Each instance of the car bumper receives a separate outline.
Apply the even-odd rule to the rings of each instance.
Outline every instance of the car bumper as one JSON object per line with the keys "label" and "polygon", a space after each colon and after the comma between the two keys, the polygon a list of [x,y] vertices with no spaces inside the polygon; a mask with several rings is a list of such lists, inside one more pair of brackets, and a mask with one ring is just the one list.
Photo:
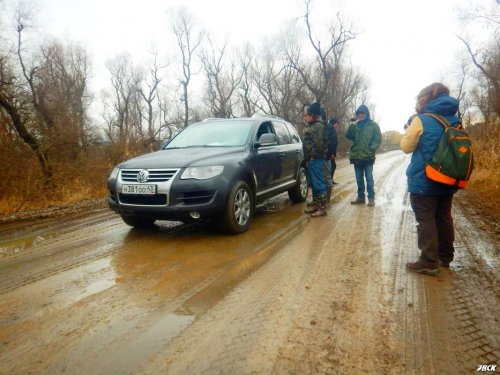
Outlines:
{"label": "car bumper", "polygon": [[153,195],[123,194],[122,190],[123,180],[108,181],[108,205],[112,210],[121,215],[132,215],[153,218],[160,220],[179,220],[186,221],[192,219],[212,217],[216,216],[224,210],[227,199],[227,180],[221,176],[205,180],[182,180],[177,176],[172,182],[155,184],[157,193]]}

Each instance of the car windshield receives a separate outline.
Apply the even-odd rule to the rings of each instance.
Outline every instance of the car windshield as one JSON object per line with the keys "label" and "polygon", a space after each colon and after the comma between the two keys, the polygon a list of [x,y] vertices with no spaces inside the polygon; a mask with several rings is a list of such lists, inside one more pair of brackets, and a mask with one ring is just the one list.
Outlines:
{"label": "car windshield", "polygon": [[235,121],[225,120],[221,121],[213,120],[200,123],[189,126],[174,138],[164,149],[195,147],[227,147],[242,146],[246,144],[253,121],[251,120],[241,120]]}

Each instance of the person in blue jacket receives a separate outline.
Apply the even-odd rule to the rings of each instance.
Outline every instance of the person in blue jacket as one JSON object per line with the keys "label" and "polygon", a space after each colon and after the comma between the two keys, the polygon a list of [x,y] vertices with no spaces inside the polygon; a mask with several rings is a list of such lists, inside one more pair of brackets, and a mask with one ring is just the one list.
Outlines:
{"label": "person in blue jacket", "polygon": [[421,90],[417,98],[416,112],[401,141],[400,146],[404,153],[412,153],[411,160],[406,172],[411,205],[416,217],[417,227],[418,246],[421,251],[418,261],[406,263],[406,268],[411,271],[435,276],[439,274],[439,266],[448,267],[454,258],[454,227],[451,213],[453,196],[457,188],[430,180],[426,177],[425,170],[426,163],[430,162],[444,132],[444,126],[426,113],[442,115],[452,126],[458,126],[459,122],[457,115],[459,107],[459,101],[449,95],[449,89],[441,83],[434,83]]}

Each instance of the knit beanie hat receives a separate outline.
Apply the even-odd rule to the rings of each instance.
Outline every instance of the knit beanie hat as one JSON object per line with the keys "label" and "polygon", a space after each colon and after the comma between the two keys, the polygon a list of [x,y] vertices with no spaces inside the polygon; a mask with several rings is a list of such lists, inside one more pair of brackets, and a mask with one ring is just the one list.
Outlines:
{"label": "knit beanie hat", "polygon": [[312,103],[306,110],[306,113],[312,115],[316,116],[320,116],[321,112],[321,108],[320,103],[314,102],[316,103]]}

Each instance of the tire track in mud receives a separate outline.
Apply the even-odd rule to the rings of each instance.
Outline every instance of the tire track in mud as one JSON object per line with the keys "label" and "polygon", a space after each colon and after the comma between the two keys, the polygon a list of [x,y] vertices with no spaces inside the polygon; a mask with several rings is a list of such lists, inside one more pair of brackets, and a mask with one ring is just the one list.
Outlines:
{"label": "tire track in mud", "polygon": [[[109,255],[121,244],[121,239],[127,230],[117,219],[109,223],[99,222],[88,227],[82,227],[78,226],[64,231],[61,234],[35,245],[24,254],[2,260],[0,264],[0,294],[16,288],[73,268]],[[81,251],[89,248],[93,249],[90,251]]]}
{"label": "tire track in mud", "polygon": [[446,299],[447,305],[454,318],[452,329],[462,353],[458,358],[461,366],[467,372],[476,371],[478,365],[487,364],[499,364],[500,360],[500,286],[498,278],[500,268],[498,256],[500,252],[498,247],[478,236],[472,223],[467,219],[458,203],[454,210],[454,219],[456,231],[456,260],[449,271],[451,281],[447,290]]}
{"label": "tire track in mud", "polygon": [[[480,240],[482,235],[465,217],[459,208],[459,195],[455,197],[454,211],[456,242],[456,257],[450,271],[441,267],[441,275],[436,278],[408,273],[405,269],[406,262],[415,260],[419,254],[417,246],[416,223],[409,202],[409,196],[405,193],[396,206],[403,205],[397,216],[398,224],[391,231],[389,226],[385,227],[384,241],[390,248],[387,288],[392,314],[390,343],[392,350],[399,352],[397,357],[402,359],[397,367],[404,369],[404,374],[467,374],[476,370],[479,364],[495,364],[500,360],[498,339],[499,335],[498,266],[491,254],[495,253],[492,242]],[[393,192],[402,184],[395,181],[385,187],[393,186]],[[484,242],[483,248],[478,251],[478,242]]]}
{"label": "tire track in mud", "polygon": [[[22,251],[0,260],[0,294],[37,281],[84,265],[108,257],[117,251],[123,244],[123,239],[129,232],[135,231],[127,226],[113,214],[109,212],[95,217],[91,216],[66,223],[61,227],[45,232],[42,240],[33,242],[32,238],[42,237],[27,233],[10,242],[25,244]],[[173,233],[191,228],[194,224],[183,224],[170,228],[164,229],[162,233]],[[6,241],[3,247],[8,247],[10,243]]]}
{"label": "tire track in mud", "polygon": [[[297,326],[295,332],[290,333],[289,340],[293,345],[293,350],[284,345],[273,373],[363,374],[374,374],[389,373],[396,357],[388,345],[387,315],[372,300],[379,301],[380,305],[384,305],[386,296],[378,281],[381,276],[380,254],[383,250],[379,237],[379,224],[384,222],[376,219],[383,207],[384,197],[378,186],[387,186],[389,177],[388,171],[393,169],[394,161],[388,164],[384,155],[374,171],[377,188],[376,197],[377,207],[350,206],[349,201],[344,201],[344,212],[336,212],[331,236],[326,245],[324,264],[327,265],[323,271],[318,273],[317,285],[324,290],[311,295],[311,300],[304,303],[306,311],[314,311],[313,316],[314,327],[319,324],[323,334],[318,337],[317,332],[306,324]],[[315,301],[330,301],[320,311],[316,306]],[[349,187],[355,198],[357,188],[354,181]]]}
{"label": "tire track in mud", "polygon": [[[83,222],[74,234],[70,228],[60,236],[68,238],[61,247],[49,238],[32,249],[0,261],[0,275],[9,273],[1,264],[17,264],[26,275],[6,281],[13,287],[0,295],[10,301],[10,307],[0,306],[0,343],[6,350],[1,356],[0,373],[81,374],[140,373],[145,374],[282,373],[348,374],[465,374],[475,370],[477,364],[498,363],[499,303],[497,250],[487,238],[479,242],[480,234],[455,203],[454,213],[457,232],[457,258],[450,271],[446,270],[437,278],[407,273],[403,265],[418,255],[415,220],[409,204],[404,173],[408,161],[401,152],[377,156],[375,167],[376,207],[350,206],[349,200],[357,195],[353,169],[344,160],[334,178],[344,182],[334,187],[333,202],[327,217],[316,219],[300,216],[281,227],[268,216],[264,221],[276,232],[258,246],[253,235],[246,236],[258,249],[241,257],[228,251],[226,263],[216,259],[218,241],[232,241],[232,238],[209,234],[202,229],[178,227],[178,240],[209,237],[203,243],[206,249],[168,248],[171,238],[163,229],[148,233],[131,231],[117,219],[106,224],[96,220],[88,229]],[[20,293],[41,290],[59,277],[75,273],[73,281],[44,292],[54,294],[47,305],[39,306],[40,300],[16,302]],[[96,291],[90,287],[94,273],[101,279],[109,274],[109,283]],[[65,287],[85,291],[67,299]],[[143,242],[145,237],[158,237],[158,241]],[[90,249],[90,255],[78,254],[80,249]],[[30,276],[28,268],[42,266]],[[106,235],[104,239],[96,236],[101,229]],[[287,215],[297,214],[293,206]]]}
{"label": "tire track in mud", "polygon": [[[278,254],[199,320],[189,327],[157,356],[157,363],[145,368],[142,373],[157,373],[162,370],[174,374],[187,372],[191,374],[206,373],[332,373],[333,369],[342,373],[359,373],[360,369],[365,370],[366,363],[360,365],[356,354],[363,356],[363,352],[377,352],[369,358],[382,358],[385,348],[384,341],[383,318],[374,311],[364,319],[377,334],[367,338],[365,326],[360,323],[367,315],[363,313],[354,317],[354,312],[364,310],[359,306],[379,292],[376,287],[365,288],[367,279],[378,278],[378,274],[370,271],[370,264],[377,262],[376,251],[369,258],[370,262],[366,264],[365,252],[359,250],[363,248],[370,249],[374,241],[370,229],[362,231],[371,225],[371,208],[351,206],[345,196],[353,192],[354,183],[351,177],[351,182],[344,184],[334,196],[345,198],[334,203],[327,218],[309,219],[305,231],[315,230],[322,236],[306,235],[302,234],[291,242]],[[388,361],[386,356],[375,365],[378,373],[383,373]],[[349,273],[357,269],[359,265],[365,265],[356,274],[360,279],[350,277]],[[360,350],[356,341],[356,337],[365,343]],[[365,210],[365,215],[359,215],[360,210]],[[332,232],[340,235],[330,236]]]}
{"label": "tire track in mud", "polygon": [[143,369],[140,373],[151,373],[166,372],[170,374],[183,373],[233,373],[242,374],[254,371],[267,374],[273,366],[277,348],[282,341],[287,327],[290,323],[290,314],[288,310],[299,303],[304,293],[304,285],[310,275],[316,268],[321,252],[317,245],[322,241],[316,241],[316,245],[310,246],[310,240],[297,244],[294,251],[287,251],[287,245],[263,266],[220,302],[189,327],[169,345],[156,355],[157,359],[155,363]]}
{"label": "tire track in mud", "polygon": [[[217,263],[216,273],[210,260],[218,250],[215,245],[206,246],[211,241],[205,241],[205,249],[190,249],[185,246],[178,246],[174,260],[180,256],[186,264],[172,263],[172,252],[146,247],[143,251],[153,254],[155,258],[144,257],[137,259],[135,255],[144,237],[142,232],[129,231],[131,239],[114,255],[113,268],[124,267],[128,279],[98,292],[59,306],[42,307],[44,321],[38,322],[33,319],[34,310],[41,310],[36,306],[28,306],[32,316],[14,316],[7,310],[0,309],[1,316],[8,316],[9,330],[20,334],[10,336],[9,351],[0,364],[0,372],[13,373],[61,373],[69,370],[73,373],[122,373],[129,372],[140,363],[147,362],[155,347],[168,341],[192,321],[198,312],[189,312],[190,304],[199,302],[196,296],[211,288],[216,302],[220,287],[227,288],[228,279],[237,279],[239,274],[245,274],[266,261],[270,254],[278,250],[273,245],[296,234],[303,220],[299,215],[299,220],[293,221],[281,239],[271,235],[257,249],[257,254],[253,252],[242,261],[242,254],[226,252],[234,259],[221,268]],[[167,230],[163,228],[150,234],[159,237],[154,246],[165,247],[166,232],[178,232],[177,243],[189,234],[175,228]],[[43,337],[49,332],[55,339],[44,351],[33,348],[34,337]],[[176,282],[175,287],[169,288],[162,284],[173,278],[186,278],[186,283]],[[225,241],[234,242],[232,238],[216,234],[207,236],[214,238],[214,243]],[[3,295],[13,299],[22,290],[33,290],[34,284]],[[134,273],[129,270],[129,262],[144,261],[143,265],[134,264]],[[21,364],[17,362],[19,358],[25,357],[28,352],[30,359]],[[0,343],[3,337],[9,337],[9,332],[0,330]],[[271,219],[269,232],[279,222]],[[61,311],[72,319],[61,320]],[[193,236],[200,239],[204,237],[203,231]],[[14,310],[23,311],[26,309],[15,305]],[[195,262],[196,257],[203,260]],[[222,258],[218,262],[227,262]],[[75,324],[78,317],[82,319]],[[125,358],[123,352],[129,353]],[[189,276],[190,272],[197,277]],[[187,268],[191,264],[196,266]]]}
{"label": "tire track in mud", "polygon": [[[242,265],[234,263],[222,268],[188,288],[178,296],[155,295],[154,299],[158,305],[155,313],[142,313],[138,316],[133,314],[125,319],[128,323],[118,329],[114,329],[110,334],[109,330],[101,329],[98,334],[86,335],[77,348],[64,355],[64,360],[48,368],[47,373],[60,372],[64,363],[79,363],[78,369],[72,373],[85,374],[90,372],[94,374],[125,373],[137,373],[139,366],[154,359],[157,348],[162,347],[189,325],[198,316],[211,306],[202,307],[195,312],[191,311],[190,306],[198,301],[196,297],[200,294],[205,294],[211,290],[220,288],[226,282],[221,280],[235,277],[233,273],[242,272],[237,268],[245,268],[244,273],[253,268],[265,262],[270,255],[276,251],[273,243],[286,240],[295,235],[301,224],[296,222],[297,229],[289,231],[280,238],[271,238],[263,244],[261,249],[257,252],[248,256],[248,258],[259,258],[250,261],[250,266],[245,260]],[[82,362],[81,357],[82,353],[93,359],[90,363]],[[149,301],[152,296],[143,291],[137,294]],[[102,349],[98,352],[92,347],[99,341],[99,345]],[[145,286],[147,290],[156,290],[158,289]],[[123,352],[129,353],[127,357],[123,357]],[[168,299],[169,303],[161,303]],[[163,273],[164,267],[160,267]]]}
{"label": "tire track in mud", "polygon": [[[355,184],[352,179],[336,193],[338,200],[322,223],[317,224],[314,230],[322,237],[316,241],[299,237],[231,294],[186,331],[158,354],[156,365],[144,368],[143,373],[155,373],[161,369],[180,374],[187,365],[190,373],[247,373],[402,374],[468,374],[480,363],[497,363],[497,328],[485,335],[486,326],[497,325],[497,309],[489,309],[484,327],[478,327],[478,320],[469,328],[474,317],[482,309],[468,302],[464,313],[463,302],[457,304],[457,314],[449,300],[471,301],[463,296],[467,274],[455,279],[447,278],[446,271],[438,279],[406,273],[405,263],[418,255],[415,220],[409,204],[405,178],[406,156],[391,155],[376,168],[377,202],[375,209],[349,205],[346,198],[348,188],[355,194]],[[295,267],[286,274],[280,271],[289,259],[291,265],[308,264],[298,272]],[[308,254],[316,254],[313,265],[297,255],[302,251]],[[467,233],[457,222],[457,232]],[[454,328],[453,321],[464,321]],[[492,300],[486,291],[486,300]],[[244,306],[238,309],[243,300]]]}

